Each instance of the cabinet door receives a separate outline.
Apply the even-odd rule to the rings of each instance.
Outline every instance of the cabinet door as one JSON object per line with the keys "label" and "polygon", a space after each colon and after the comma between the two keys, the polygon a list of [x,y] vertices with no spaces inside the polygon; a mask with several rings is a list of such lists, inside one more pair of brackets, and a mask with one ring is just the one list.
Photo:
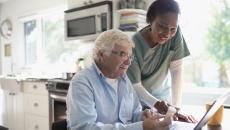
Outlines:
{"label": "cabinet door", "polygon": [[24,93],[28,93],[38,95],[47,95],[48,97],[48,92],[46,88],[46,82],[23,82],[23,85]]}
{"label": "cabinet door", "polygon": [[5,108],[4,108],[6,116],[4,118],[5,122],[4,126],[8,127],[9,129],[10,130],[24,130],[24,118],[23,101],[23,93],[17,93],[6,91],[4,91],[5,104]]}
{"label": "cabinet door", "polygon": [[25,130],[49,130],[49,122],[48,118],[42,117],[42,116],[26,115],[25,118]]}
{"label": "cabinet door", "polygon": [[26,107],[25,109],[26,113],[35,114],[33,115],[43,116],[48,118],[49,114],[48,100],[48,96],[42,95],[38,95],[26,93],[24,95],[24,102]]}
{"label": "cabinet door", "polygon": [[85,0],[68,0],[68,9],[70,9],[78,7],[85,5],[83,4]]}
{"label": "cabinet door", "polygon": [[90,5],[91,4],[101,2],[106,0],[68,0],[68,9],[71,9],[83,6]]}

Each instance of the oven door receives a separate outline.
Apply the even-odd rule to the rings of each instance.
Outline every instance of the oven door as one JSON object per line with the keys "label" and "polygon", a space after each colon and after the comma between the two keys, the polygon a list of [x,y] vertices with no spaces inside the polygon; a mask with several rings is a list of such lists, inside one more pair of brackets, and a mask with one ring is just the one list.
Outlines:
{"label": "oven door", "polygon": [[50,92],[49,95],[49,99],[50,111],[49,109],[50,113],[50,129],[51,127],[53,122],[60,121],[64,119],[66,119],[66,93]]}

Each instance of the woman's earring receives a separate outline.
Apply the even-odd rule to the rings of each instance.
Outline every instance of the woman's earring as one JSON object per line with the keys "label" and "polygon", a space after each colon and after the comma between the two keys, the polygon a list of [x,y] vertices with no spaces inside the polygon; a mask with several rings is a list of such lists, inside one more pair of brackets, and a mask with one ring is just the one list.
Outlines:
{"label": "woman's earring", "polygon": [[150,26],[149,30],[151,33],[152,30]]}

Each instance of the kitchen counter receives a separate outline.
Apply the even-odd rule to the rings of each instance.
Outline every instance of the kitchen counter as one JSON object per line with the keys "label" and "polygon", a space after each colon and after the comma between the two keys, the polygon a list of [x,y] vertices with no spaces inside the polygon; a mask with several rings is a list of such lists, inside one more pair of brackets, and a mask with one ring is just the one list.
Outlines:
{"label": "kitchen counter", "polygon": [[17,76],[0,76],[1,89],[6,90],[12,92],[22,92],[22,83],[25,82],[47,82],[48,79],[40,78],[28,78]]}
{"label": "kitchen counter", "polygon": [[37,78],[27,78],[22,81],[35,82],[46,82],[50,79]]}
{"label": "kitchen counter", "polygon": [[[5,99],[3,106],[5,110],[7,110],[6,118],[6,122],[5,126],[12,130],[29,130],[38,128],[44,130],[48,130],[51,125],[51,117],[54,116],[58,119],[64,116],[66,109],[61,108],[65,108],[65,99],[67,92],[69,86],[70,80],[66,80],[61,78],[41,78],[37,77],[13,76],[0,76],[1,87],[3,94],[3,99]],[[52,110],[55,112],[52,106],[57,107],[61,112],[61,116],[59,112],[58,115],[49,111]],[[58,95],[59,99],[53,98],[52,95]],[[56,106],[57,103],[51,104],[53,102],[51,101],[58,102],[58,105]],[[60,103],[63,105],[59,108]],[[60,96],[64,96],[64,98],[60,98]],[[18,124],[17,126],[14,124]]]}

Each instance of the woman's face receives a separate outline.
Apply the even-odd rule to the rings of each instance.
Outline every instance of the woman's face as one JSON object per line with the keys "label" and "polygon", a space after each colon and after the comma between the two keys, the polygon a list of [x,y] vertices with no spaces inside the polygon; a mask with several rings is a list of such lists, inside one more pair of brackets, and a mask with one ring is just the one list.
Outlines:
{"label": "woman's face", "polygon": [[178,18],[178,14],[176,13],[169,12],[161,15],[158,15],[152,22],[150,28],[151,26],[151,30],[150,34],[151,40],[155,43],[161,44],[162,45],[176,34],[177,28]]}

